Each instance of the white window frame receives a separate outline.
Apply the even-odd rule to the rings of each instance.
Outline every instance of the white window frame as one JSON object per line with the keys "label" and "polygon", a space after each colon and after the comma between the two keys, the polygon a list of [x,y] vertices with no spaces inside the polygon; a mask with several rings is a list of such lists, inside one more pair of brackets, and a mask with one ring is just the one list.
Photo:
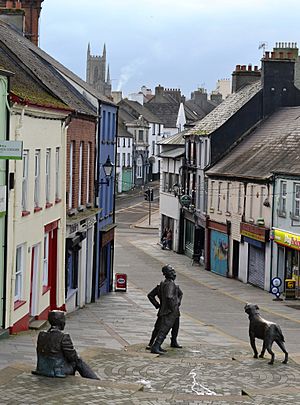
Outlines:
{"label": "white window frame", "polygon": [[265,187],[262,186],[261,188],[260,195],[260,202],[259,213],[259,217],[262,218],[263,214],[263,209],[264,195]]}
{"label": "white window frame", "polygon": [[74,152],[75,142],[73,141],[71,141],[70,145],[70,149],[69,168],[69,194],[68,203],[69,209],[71,209],[73,204],[72,202],[73,198],[73,162]]}
{"label": "white window frame", "polygon": [[15,274],[15,294],[14,301],[21,301],[23,297],[23,283],[25,267],[25,244],[17,245],[16,252]]}
{"label": "white window frame", "polygon": [[51,149],[47,147],[46,152],[45,171],[45,197],[46,203],[50,203],[50,195],[51,169]]}
{"label": "white window frame", "polygon": [[250,204],[249,215],[249,219],[252,219],[253,221],[253,211],[254,195],[254,185],[251,185],[250,188]]}
{"label": "white window frame", "polygon": [[24,150],[23,153],[23,159],[22,178],[22,211],[27,211],[28,207],[28,174],[29,154],[29,150]]}
{"label": "white window frame", "polygon": [[122,153],[122,167],[125,167],[126,165],[126,153]]}
{"label": "white window frame", "polygon": [[123,137],[123,147],[126,147],[126,139],[127,138]]}
{"label": "white window frame", "polygon": [[83,171],[83,143],[81,140],[79,148],[79,177],[78,196],[78,206],[81,206],[82,204],[82,187],[83,181],[82,183]]}
{"label": "white window frame", "polygon": [[300,217],[300,184],[298,183],[294,183],[294,200],[293,209],[293,213],[295,217]]}
{"label": "white window frame", "polygon": [[40,206],[40,160],[41,152],[38,148],[36,151],[35,149],[35,159],[34,166],[35,164],[34,171],[34,207],[37,208]]}
{"label": "white window frame", "polygon": [[221,193],[222,183],[220,180],[218,183],[218,196],[217,211],[220,212],[221,212],[220,207],[221,209]]}
{"label": "white window frame", "polygon": [[142,178],[142,166],[143,162],[141,157],[139,156],[137,159],[137,175],[136,173],[137,178]]}
{"label": "white window frame", "polygon": [[91,155],[91,142],[88,142],[87,147],[87,162],[86,179],[86,202],[89,203],[90,203],[90,173]]}
{"label": "white window frame", "polygon": [[287,182],[281,180],[280,183],[280,195],[279,206],[279,210],[280,214],[286,214],[286,207],[287,189]]}
{"label": "white window frame", "polygon": [[127,166],[130,167],[131,163],[130,164],[131,160],[131,154],[129,153],[127,153]]}
{"label": "white window frame", "polygon": [[213,199],[214,193],[214,188],[215,182],[213,179],[210,184],[211,185],[210,190],[210,209],[214,209],[214,203]]}
{"label": "white window frame", "polygon": [[50,235],[51,234],[48,233],[44,234],[44,240],[43,259],[43,276],[42,283],[43,287],[48,287],[49,283],[49,239]]}
{"label": "white window frame", "polygon": [[238,205],[237,210],[239,215],[240,214],[242,213],[242,202],[241,204],[242,200],[242,183],[239,183],[238,188]]}
{"label": "white window frame", "polygon": [[56,201],[60,200],[61,195],[60,192],[60,149],[61,148],[57,147],[55,153],[55,197]]}
{"label": "white window frame", "polygon": [[230,213],[230,187],[231,183],[229,182],[227,182],[226,198],[226,212],[229,213]]}
{"label": "white window frame", "polygon": [[117,167],[120,167],[120,153],[117,153]]}

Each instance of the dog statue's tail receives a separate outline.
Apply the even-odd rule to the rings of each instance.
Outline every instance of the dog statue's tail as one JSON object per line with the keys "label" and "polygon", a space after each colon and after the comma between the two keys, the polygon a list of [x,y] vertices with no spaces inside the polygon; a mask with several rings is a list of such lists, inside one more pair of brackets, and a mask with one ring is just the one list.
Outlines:
{"label": "dog statue's tail", "polygon": [[286,342],[285,341],[283,334],[279,325],[276,325],[277,333],[278,333],[278,337],[282,342]]}

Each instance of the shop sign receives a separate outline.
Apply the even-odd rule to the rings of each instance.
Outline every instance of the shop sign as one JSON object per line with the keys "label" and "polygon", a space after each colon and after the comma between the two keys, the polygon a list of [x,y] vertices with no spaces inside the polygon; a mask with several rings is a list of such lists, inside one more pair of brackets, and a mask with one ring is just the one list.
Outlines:
{"label": "shop sign", "polygon": [[114,228],[113,228],[107,232],[102,234],[102,241],[101,245],[102,247],[109,243],[110,241],[114,239]]}
{"label": "shop sign", "polygon": [[275,229],[274,232],[274,241],[284,246],[287,246],[293,248],[297,250],[300,250],[300,235],[289,233]]}
{"label": "shop sign", "polygon": [[251,239],[253,239],[261,242],[265,242],[268,238],[268,231],[267,229],[263,227],[259,227],[251,224],[241,222],[240,227],[240,234]]}
{"label": "shop sign", "polygon": [[0,159],[15,160],[22,160],[23,145],[23,141],[11,141],[1,140],[0,143]]}
{"label": "shop sign", "polygon": [[292,279],[286,279],[285,282],[285,299],[295,299],[296,297],[296,281]]}

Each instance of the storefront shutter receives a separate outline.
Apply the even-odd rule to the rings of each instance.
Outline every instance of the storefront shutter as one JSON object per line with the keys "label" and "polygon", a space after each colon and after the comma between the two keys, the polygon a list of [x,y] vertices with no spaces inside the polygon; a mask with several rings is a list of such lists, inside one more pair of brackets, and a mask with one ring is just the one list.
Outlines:
{"label": "storefront shutter", "polygon": [[264,249],[249,244],[249,254],[248,277],[248,282],[263,289],[264,289],[265,269],[265,253]]}

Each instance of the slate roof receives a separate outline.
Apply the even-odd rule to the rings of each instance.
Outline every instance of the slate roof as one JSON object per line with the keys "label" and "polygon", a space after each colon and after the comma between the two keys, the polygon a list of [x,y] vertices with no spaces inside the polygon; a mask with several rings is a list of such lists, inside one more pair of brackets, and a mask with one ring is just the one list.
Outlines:
{"label": "slate roof", "polygon": [[[143,105],[142,106],[139,102],[126,99],[122,100],[118,103],[119,108],[126,111],[135,116],[135,119],[139,117],[141,115],[150,123],[156,123],[161,124],[162,122],[159,117],[154,114],[148,109]],[[132,112],[130,111],[133,110]]]}
{"label": "slate roof", "polygon": [[251,84],[245,86],[238,91],[230,95],[220,104],[208,114],[201,120],[195,123],[194,126],[187,131],[186,135],[208,135],[212,133],[220,127],[227,121],[241,108],[253,97],[261,90],[262,86],[260,80]]}
{"label": "slate roof", "polygon": [[186,130],[178,133],[162,140],[158,142],[158,144],[163,145],[185,145],[185,142],[184,135],[186,131]]}
{"label": "slate roof", "polygon": [[180,104],[176,103],[157,103],[153,101],[153,103],[151,100],[145,104],[145,108],[149,109],[148,110],[159,118],[166,128],[176,128],[176,123]]}
{"label": "slate roof", "polygon": [[127,130],[125,125],[122,122],[118,121],[118,131],[117,135],[118,137],[133,138],[133,135]]}
{"label": "slate roof", "polygon": [[[26,72],[30,76],[44,86],[45,90],[51,93],[54,98],[58,97],[61,101],[72,109],[80,113],[88,115],[97,116],[96,108],[67,81],[55,68],[50,62],[51,56],[47,60],[41,57],[41,52],[47,55],[38,48],[6,23],[0,21],[0,43],[1,53],[0,64],[6,68],[6,64],[13,61],[13,63],[22,67]],[[12,81],[12,87],[13,91],[18,80],[17,75]]]}
{"label": "slate roof", "polygon": [[169,150],[165,151],[162,151],[158,156],[158,157],[167,158],[176,158],[184,155],[185,153],[185,149],[183,148],[177,148]]}
{"label": "slate roof", "polygon": [[215,175],[256,179],[267,179],[274,173],[282,173],[294,175],[300,175],[300,107],[286,107],[280,109],[269,118],[262,123],[258,128],[248,135],[222,159],[213,166],[207,172],[208,175]]}

